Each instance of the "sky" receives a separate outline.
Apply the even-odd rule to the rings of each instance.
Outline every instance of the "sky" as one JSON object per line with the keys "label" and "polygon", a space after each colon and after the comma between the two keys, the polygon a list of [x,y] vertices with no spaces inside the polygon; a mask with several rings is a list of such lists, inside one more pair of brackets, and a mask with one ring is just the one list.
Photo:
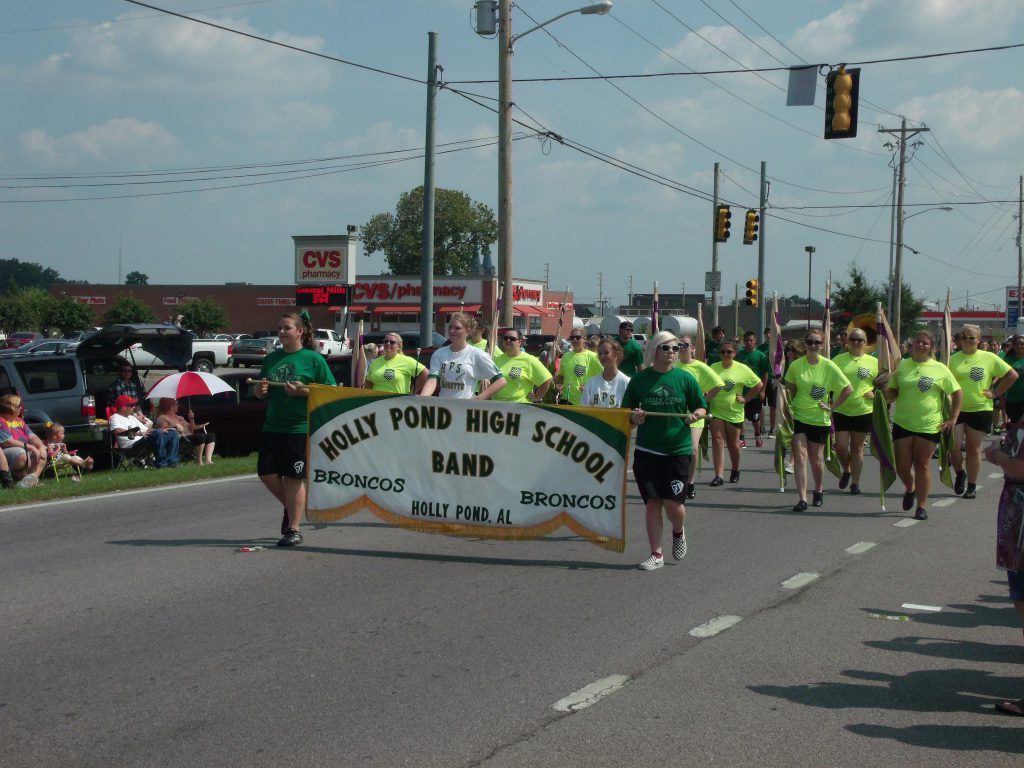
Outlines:
{"label": "sky", "polygon": [[[519,280],[548,280],[552,289],[571,287],[579,301],[626,302],[629,291],[700,292],[711,263],[713,166],[720,163],[720,195],[733,209],[732,237],[719,252],[724,301],[757,272],[757,247],[741,244],[743,211],[758,205],[760,164],[766,163],[770,208],[761,224],[767,265],[762,295],[807,293],[809,244],[813,293],[821,297],[827,276],[842,284],[854,264],[877,284],[889,279],[893,138],[878,128],[928,127],[908,144],[904,274],[917,296],[987,309],[1004,306],[1005,287],[1017,281],[1017,205],[1024,117],[1024,48],[861,64],[858,137],[824,141],[824,77],[819,77],[816,106],[786,107],[787,66],[871,62],[1024,43],[1024,3],[1014,0],[619,0],[607,16],[572,14],[516,41],[513,66],[516,137],[513,147],[513,274]],[[0,256],[54,267],[63,277],[107,284],[136,269],[152,283],[292,282],[292,235],[336,234],[395,207],[400,194],[423,183],[428,32],[436,32],[443,81],[436,108],[436,182],[497,209],[497,41],[474,33],[471,0],[156,0],[153,5],[297,48],[292,50],[119,0],[6,0],[0,31]],[[514,34],[578,6],[580,0],[520,0],[512,11]],[[359,250],[358,274],[386,272],[384,256]]]}

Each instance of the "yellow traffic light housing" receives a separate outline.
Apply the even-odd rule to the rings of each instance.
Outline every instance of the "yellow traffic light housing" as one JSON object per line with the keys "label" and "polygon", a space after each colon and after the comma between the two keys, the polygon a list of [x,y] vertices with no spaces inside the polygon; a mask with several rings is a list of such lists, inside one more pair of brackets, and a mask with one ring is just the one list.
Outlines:
{"label": "yellow traffic light housing", "polygon": [[837,70],[829,73],[826,78],[826,95],[824,139],[854,138],[857,134],[857,122],[859,95],[860,68],[847,70],[842,66]]}
{"label": "yellow traffic light housing", "polygon": [[757,279],[751,279],[746,282],[746,297],[744,303],[749,306],[758,306],[758,295],[759,287]]}
{"label": "yellow traffic light housing", "polygon": [[718,205],[716,211],[714,235],[714,242],[724,243],[728,240],[730,232],[730,220],[732,215],[729,206],[725,205]]}
{"label": "yellow traffic light housing", "polygon": [[749,209],[746,213],[744,230],[743,243],[748,245],[757,240],[759,227],[759,216],[757,211],[753,209]]}

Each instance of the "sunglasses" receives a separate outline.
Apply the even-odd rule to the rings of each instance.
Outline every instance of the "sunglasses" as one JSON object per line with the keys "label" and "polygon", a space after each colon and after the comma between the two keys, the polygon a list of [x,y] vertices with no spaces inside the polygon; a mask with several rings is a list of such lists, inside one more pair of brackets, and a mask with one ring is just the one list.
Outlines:
{"label": "sunglasses", "polygon": [[571,340],[579,340],[583,339],[583,336],[579,335],[572,335],[568,337]]}
{"label": "sunglasses", "polygon": [[[520,340],[518,336],[506,335],[502,337],[504,341],[509,342],[517,342]],[[580,338],[579,336],[575,338]]]}
{"label": "sunglasses", "polygon": [[663,344],[659,347],[662,352],[678,352],[681,346],[677,345]]}
{"label": "sunglasses", "polygon": [[685,349],[689,348],[693,345],[692,344],[687,342],[681,342],[680,346]]}
{"label": "sunglasses", "polygon": [[866,338],[851,337],[850,336],[849,341],[852,343],[866,343]]}
{"label": "sunglasses", "polygon": [[810,346],[822,346],[823,342],[819,340],[805,340],[805,345]]}
{"label": "sunglasses", "polygon": [[398,345],[399,343],[398,341],[392,340],[385,340],[381,343],[386,346]]}

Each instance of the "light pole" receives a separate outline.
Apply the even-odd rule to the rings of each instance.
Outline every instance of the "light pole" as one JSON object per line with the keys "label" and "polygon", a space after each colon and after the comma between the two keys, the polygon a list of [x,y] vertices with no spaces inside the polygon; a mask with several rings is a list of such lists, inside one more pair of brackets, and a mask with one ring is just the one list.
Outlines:
{"label": "light pole", "polygon": [[810,330],[811,326],[811,319],[812,267],[812,260],[813,254],[816,250],[814,246],[806,246],[804,250],[808,253],[808,283],[807,306],[807,329]]}
{"label": "light pole", "polygon": [[[892,264],[890,266],[890,276],[888,294],[888,304],[892,325],[896,328],[897,344],[899,340],[900,319],[895,313],[901,312],[902,296],[902,260],[900,256],[894,276]],[[902,217],[897,230],[896,253],[900,254],[905,245],[903,241],[904,227],[906,220],[915,216],[931,211],[939,210],[949,212],[954,209],[950,206],[939,206],[924,209]],[[900,291],[900,300],[894,304],[895,298],[895,291]],[[898,274],[900,285],[895,283]],[[916,255],[917,251],[910,249]]]}
{"label": "light pole", "polygon": [[[499,322],[506,327],[511,327],[513,314],[512,302],[512,131],[511,58],[515,41],[563,17],[577,13],[585,15],[605,15],[612,9],[612,1],[606,0],[562,13],[518,35],[511,35],[511,10],[512,0],[498,0],[499,84],[498,215],[498,236],[497,249],[499,292],[503,299]],[[477,3],[478,15],[478,33],[482,33],[479,19],[482,5],[489,7],[493,12],[494,0],[481,0]]]}

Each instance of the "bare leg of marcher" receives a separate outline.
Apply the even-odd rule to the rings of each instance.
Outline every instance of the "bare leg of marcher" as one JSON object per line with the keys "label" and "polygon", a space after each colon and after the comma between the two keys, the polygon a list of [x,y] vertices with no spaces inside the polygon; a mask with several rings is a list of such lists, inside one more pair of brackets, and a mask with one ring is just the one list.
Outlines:
{"label": "bare leg of marcher", "polygon": [[906,492],[909,493],[915,491],[915,480],[913,466],[913,449],[914,437],[906,437],[894,441],[894,451],[896,462],[896,471],[899,478],[903,484]]}
{"label": "bare leg of marcher", "polygon": [[807,501],[807,460],[808,448],[805,434],[798,434],[793,436],[792,445],[794,476],[800,500]]}
{"label": "bare leg of marcher", "polygon": [[930,489],[932,456],[936,444],[921,437],[913,436],[913,456],[914,474],[916,485],[916,494],[918,507],[926,509]]}

